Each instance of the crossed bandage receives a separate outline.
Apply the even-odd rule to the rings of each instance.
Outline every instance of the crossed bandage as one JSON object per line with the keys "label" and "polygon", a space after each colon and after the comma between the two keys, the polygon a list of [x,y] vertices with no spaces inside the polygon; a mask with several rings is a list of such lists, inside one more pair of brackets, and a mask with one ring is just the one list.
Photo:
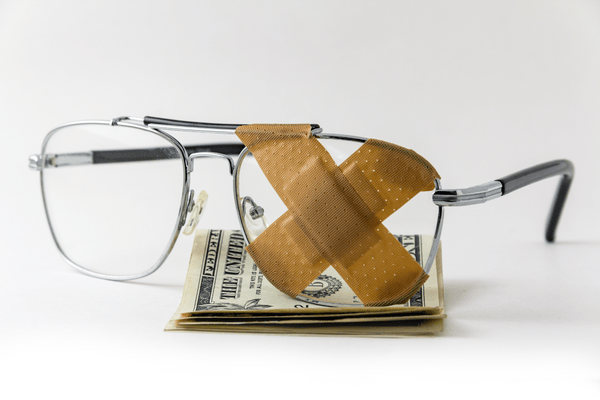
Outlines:
{"label": "crossed bandage", "polygon": [[426,160],[411,150],[371,138],[338,167],[327,151],[311,133],[311,126],[307,124],[280,124],[274,125],[256,124],[237,127],[236,134],[252,153],[267,178],[288,209],[247,247],[248,252],[268,280],[276,287],[294,298],[331,265],[335,268],[365,306],[374,306],[404,303],[421,287],[428,277],[421,267],[381,222],[420,192],[433,190],[438,173]]}

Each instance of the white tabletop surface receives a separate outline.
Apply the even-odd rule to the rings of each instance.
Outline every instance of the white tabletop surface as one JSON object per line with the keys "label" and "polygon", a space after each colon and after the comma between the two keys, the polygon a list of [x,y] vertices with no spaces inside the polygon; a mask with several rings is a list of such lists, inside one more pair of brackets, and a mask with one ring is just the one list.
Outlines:
{"label": "white tabletop surface", "polygon": [[[596,398],[600,389],[600,214],[598,210],[600,134],[600,3],[591,1],[509,2],[342,2],[0,1],[0,115],[2,123],[0,237],[2,261],[0,284],[0,398],[39,398],[53,392],[64,398],[145,398],[187,396],[202,398],[349,398],[452,393],[489,398],[512,396]],[[123,115],[147,115],[212,122],[316,122],[329,132],[380,138],[419,151],[440,171],[444,187],[464,187],[486,182],[535,164],[562,157],[574,161],[576,176],[553,245],[543,241],[543,228],[558,178],[544,181],[484,205],[447,210],[443,248],[447,317],[444,332],[431,338],[381,339],[163,332],[163,328],[179,304],[192,239],[182,236],[168,261],[155,274],[135,282],[119,283],[85,277],[63,262],[51,238],[42,207],[38,175],[27,168],[27,156],[38,151],[45,133],[64,122],[85,119],[108,119]],[[231,228],[231,211],[213,202],[202,228]]]}

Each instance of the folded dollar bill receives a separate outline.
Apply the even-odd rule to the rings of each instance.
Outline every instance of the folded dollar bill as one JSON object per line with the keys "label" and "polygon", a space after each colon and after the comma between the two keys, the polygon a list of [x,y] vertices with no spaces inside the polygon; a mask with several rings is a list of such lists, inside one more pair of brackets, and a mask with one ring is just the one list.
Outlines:
{"label": "folded dollar bill", "polygon": [[[269,283],[244,249],[244,240],[240,231],[206,230],[197,230],[195,237],[181,303],[173,317],[166,326],[165,330],[189,330],[227,332],[268,333],[315,335],[395,336],[436,333],[442,330],[444,315],[441,249],[438,253],[429,278],[423,287],[405,304],[381,307],[364,307],[336,271],[330,267],[305,289],[299,297],[294,299],[279,291]],[[421,265],[427,259],[432,240],[431,236],[405,235],[396,237]]]}

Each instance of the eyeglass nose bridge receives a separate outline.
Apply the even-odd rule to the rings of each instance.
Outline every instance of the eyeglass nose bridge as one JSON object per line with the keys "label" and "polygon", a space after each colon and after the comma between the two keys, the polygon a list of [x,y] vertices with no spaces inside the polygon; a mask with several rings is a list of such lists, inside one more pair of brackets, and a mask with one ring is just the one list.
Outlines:
{"label": "eyeglass nose bridge", "polygon": [[235,163],[232,157],[224,154],[211,152],[197,152],[199,153],[194,153],[188,156],[190,163],[188,163],[188,173],[193,172],[194,166],[194,159],[199,158],[219,158],[227,160],[229,164],[229,169],[230,175],[233,175],[235,167]]}

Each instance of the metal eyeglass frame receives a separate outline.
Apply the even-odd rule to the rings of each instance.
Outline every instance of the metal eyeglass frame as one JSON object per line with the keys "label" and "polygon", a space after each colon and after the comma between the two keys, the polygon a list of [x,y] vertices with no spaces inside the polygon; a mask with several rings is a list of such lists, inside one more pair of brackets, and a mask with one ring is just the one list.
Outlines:
{"label": "metal eyeglass frame", "polygon": [[[236,128],[245,124],[229,124],[194,122],[152,117],[121,117],[110,120],[91,120],[74,122],[62,125],[49,132],[43,141],[41,153],[29,156],[29,168],[39,171],[45,212],[52,236],[61,255],[66,262],[83,273],[98,278],[121,281],[142,278],[156,271],[164,262],[171,251],[194,204],[194,193],[190,189],[190,180],[193,169],[193,160],[197,158],[220,158],[228,161],[230,173],[233,177],[233,192],[238,218],[246,244],[250,243],[244,218],[247,201],[253,206],[251,212],[252,218],[261,215],[251,198],[239,198],[239,183],[240,167],[249,151],[243,144],[228,143],[185,146],[164,130],[194,132],[234,134]],[[88,124],[119,126],[143,130],[159,136],[171,143],[177,150],[183,161],[184,167],[184,181],[177,223],[171,235],[170,241],[157,262],[149,269],[141,273],[124,276],[107,275],[91,271],[70,260],[62,249],[53,230],[44,193],[43,172],[45,168],[78,165],[136,161],[158,159],[146,149],[132,149],[97,151],[85,153],[45,154],[46,145],[54,133],[65,127]],[[562,159],[540,164],[483,184],[463,189],[442,189],[440,179],[435,179],[435,190],[432,197],[433,203],[439,208],[434,236],[428,259],[423,267],[428,274],[438,251],[444,219],[444,210],[446,206],[464,206],[484,203],[489,200],[495,199],[538,181],[558,175],[562,175],[547,221],[545,237],[548,242],[553,242],[558,223],[574,174],[574,166],[570,161]],[[311,124],[313,136],[319,139],[334,139],[364,143],[368,138],[346,135],[324,133],[318,124]],[[230,156],[238,156],[237,163]]]}

